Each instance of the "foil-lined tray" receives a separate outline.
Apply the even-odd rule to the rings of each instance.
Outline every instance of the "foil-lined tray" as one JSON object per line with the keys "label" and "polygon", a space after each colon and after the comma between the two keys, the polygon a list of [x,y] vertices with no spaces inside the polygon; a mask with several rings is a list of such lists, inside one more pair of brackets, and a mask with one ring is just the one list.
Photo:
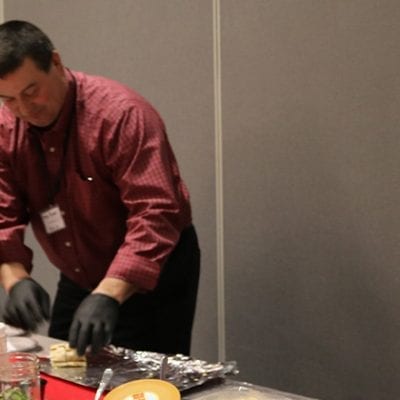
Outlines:
{"label": "foil-lined tray", "polygon": [[163,378],[173,384],[181,391],[200,386],[207,382],[220,379],[230,375],[235,375],[239,372],[235,361],[226,362],[210,363],[179,354],[166,356],[165,354],[145,351],[136,351],[111,345],[106,347],[96,354],[87,354],[87,367],[75,367],[55,368],[51,366],[49,358],[40,359],[40,369],[43,373],[88,387],[97,388],[105,368],[112,368],[114,373],[107,389],[111,389],[132,380],[154,378],[160,378],[161,369],[163,368]]}

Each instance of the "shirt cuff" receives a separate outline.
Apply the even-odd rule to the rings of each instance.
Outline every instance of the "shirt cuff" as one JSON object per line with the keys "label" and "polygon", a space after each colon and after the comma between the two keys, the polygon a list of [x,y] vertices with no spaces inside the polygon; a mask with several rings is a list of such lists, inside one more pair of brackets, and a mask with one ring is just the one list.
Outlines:
{"label": "shirt cuff", "polygon": [[134,255],[125,256],[124,254],[118,253],[114,259],[107,272],[105,277],[121,279],[138,287],[139,290],[150,291],[154,289],[157,285],[160,273],[160,265],[145,258]]}

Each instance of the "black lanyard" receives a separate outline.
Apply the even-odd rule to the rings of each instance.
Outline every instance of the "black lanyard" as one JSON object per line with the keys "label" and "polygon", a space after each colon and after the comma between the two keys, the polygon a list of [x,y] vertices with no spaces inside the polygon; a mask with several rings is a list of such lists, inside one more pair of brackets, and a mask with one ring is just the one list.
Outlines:
{"label": "black lanyard", "polygon": [[37,132],[32,135],[34,139],[34,144],[40,159],[41,168],[47,182],[47,196],[48,206],[53,205],[56,196],[60,189],[63,176],[64,175],[66,159],[69,141],[75,126],[76,108],[76,83],[75,78],[73,78],[72,85],[72,108],[70,113],[67,127],[64,134],[62,152],[62,156],[59,169],[58,169],[54,183],[52,181],[47,164],[45,153],[41,144],[41,142]]}

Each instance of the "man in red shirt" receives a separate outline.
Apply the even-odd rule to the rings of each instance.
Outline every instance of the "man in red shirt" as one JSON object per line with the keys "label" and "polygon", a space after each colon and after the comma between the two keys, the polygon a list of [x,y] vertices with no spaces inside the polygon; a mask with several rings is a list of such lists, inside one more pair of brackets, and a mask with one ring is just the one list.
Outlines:
{"label": "man in red shirt", "polygon": [[[5,322],[33,331],[39,324],[50,317],[49,336],[66,340],[82,354],[89,345],[94,352],[109,342],[124,347],[168,353],[189,353],[199,275],[200,253],[195,230],[193,226],[188,191],[182,179],[161,118],[153,107],[136,92],[115,81],[70,70],[64,67],[60,56],[49,39],[39,28],[25,21],[8,21],[0,26],[0,98],[3,104],[0,111],[0,281],[8,294],[4,315]],[[32,251],[23,244],[24,232],[28,222],[32,225],[35,236],[54,266],[60,270],[60,279],[51,315],[48,293],[29,276],[32,269]]]}

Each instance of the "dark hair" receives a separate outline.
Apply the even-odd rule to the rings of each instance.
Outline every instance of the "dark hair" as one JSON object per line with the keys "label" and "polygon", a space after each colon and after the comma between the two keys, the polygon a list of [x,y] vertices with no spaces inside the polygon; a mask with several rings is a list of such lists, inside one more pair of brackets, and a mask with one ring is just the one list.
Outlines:
{"label": "dark hair", "polygon": [[48,72],[50,68],[54,47],[48,36],[37,27],[29,22],[16,20],[10,20],[0,25],[0,77],[3,77],[7,74],[14,71],[21,66],[26,58],[31,58],[39,69]]}

